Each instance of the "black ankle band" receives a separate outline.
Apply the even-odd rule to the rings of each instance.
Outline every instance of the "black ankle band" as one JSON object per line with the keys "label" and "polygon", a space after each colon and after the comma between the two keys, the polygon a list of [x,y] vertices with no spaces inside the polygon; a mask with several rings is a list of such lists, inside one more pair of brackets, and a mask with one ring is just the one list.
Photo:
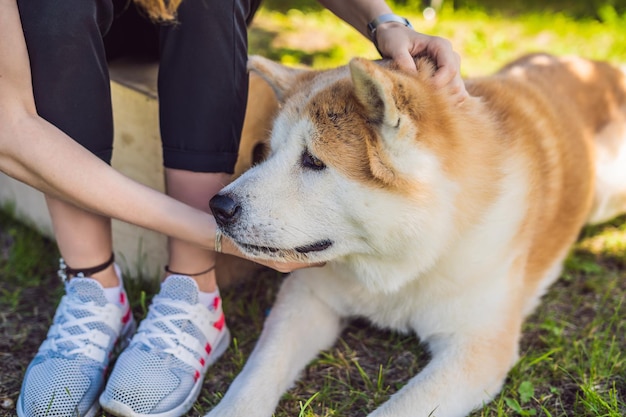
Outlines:
{"label": "black ankle band", "polygon": [[215,269],[216,265],[214,265],[206,270],[198,273],[188,274],[190,273],[184,273],[173,271],[169,269],[169,265],[165,265],[164,269],[167,273],[175,275],[179,275],[190,276],[190,277],[202,275],[207,273]]}
{"label": "black ankle band", "polygon": [[59,261],[59,266],[58,275],[62,281],[68,280],[74,277],[88,277],[94,274],[102,271],[106,269],[113,264],[115,259],[113,252],[110,258],[105,263],[89,268],[76,269],[69,267],[64,261],[61,257]]}

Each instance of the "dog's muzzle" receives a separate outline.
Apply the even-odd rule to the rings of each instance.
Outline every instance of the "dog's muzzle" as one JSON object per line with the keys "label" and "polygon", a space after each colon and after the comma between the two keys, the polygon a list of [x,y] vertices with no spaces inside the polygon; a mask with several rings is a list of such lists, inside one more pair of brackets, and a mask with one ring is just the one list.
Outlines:
{"label": "dog's muzzle", "polygon": [[[236,223],[240,219],[242,212],[242,207],[237,201],[227,194],[216,194],[210,201],[209,205],[212,212],[220,229],[226,231]],[[323,239],[318,241],[291,249],[291,250],[304,255],[314,252],[321,252],[327,249],[333,245],[332,241],[328,239]],[[286,249],[253,245],[248,243],[239,242],[239,245],[251,252],[260,252],[268,254],[276,254]]]}

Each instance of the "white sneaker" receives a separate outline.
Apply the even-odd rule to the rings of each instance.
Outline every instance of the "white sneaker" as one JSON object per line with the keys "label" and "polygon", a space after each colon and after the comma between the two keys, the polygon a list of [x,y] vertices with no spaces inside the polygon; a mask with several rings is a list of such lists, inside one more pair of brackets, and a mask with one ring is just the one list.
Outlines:
{"label": "white sneaker", "polygon": [[162,283],[160,293],[154,297],[147,316],[142,322],[127,349],[119,356],[105,389],[100,398],[100,403],[105,410],[117,416],[145,416],[174,417],[181,416],[189,410],[199,395],[207,369],[228,347],[230,335],[226,326],[219,295],[210,308],[198,302],[198,285],[189,276],[171,275]]}
{"label": "white sneaker", "polygon": [[17,404],[17,413],[19,417],[66,417],[71,416],[90,417],[95,415],[100,408],[98,398],[104,388],[105,374],[116,343],[124,346],[136,328],[125,292],[121,291],[120,304],[108,302],[104,294],[104,290],[100,283],[92,279],[75,277],[65,283],[66,294],[62,297],[46,339],[42,344],[26,371]]}

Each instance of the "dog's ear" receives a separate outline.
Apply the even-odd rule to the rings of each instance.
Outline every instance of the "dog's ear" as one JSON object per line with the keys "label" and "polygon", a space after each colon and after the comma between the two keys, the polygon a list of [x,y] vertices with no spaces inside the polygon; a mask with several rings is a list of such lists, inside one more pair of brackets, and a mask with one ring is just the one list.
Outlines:
{"label": "dog's ear", "polygon": [[310,70],[300,69],[289,67],[257,55],[253,55],[248,58],[247,69],[258,74],[271,86],[279,101],[283,102],[288,93],[297,82],[299,77],[304,74],[311,72]]}
{"label": "dog's ear", "polygon": [[[392,95],[393,84],[391,80],[379,65],[371,61],[360,58],[355,58],[349,62],[349,67],[356,97],[360,104],[364,107],[367,119],[370,123],[380,126],[384,125],[397,126],[399,118],[399,112]],[[377,178],[385,183],[391,184],[396,177],[383,142],[374,143],[366,143],[371,172]]]}
{"label": "dog's ear", "polygon": [[398,123],[399,113],[392,94],[393,84],[382,68],[374,62],[361,58],[355,58],[350,61],[349,66],[356,96],[359,102],[364,106],[367,117],[371,123],[378,124],[386,124],[394,126]]}

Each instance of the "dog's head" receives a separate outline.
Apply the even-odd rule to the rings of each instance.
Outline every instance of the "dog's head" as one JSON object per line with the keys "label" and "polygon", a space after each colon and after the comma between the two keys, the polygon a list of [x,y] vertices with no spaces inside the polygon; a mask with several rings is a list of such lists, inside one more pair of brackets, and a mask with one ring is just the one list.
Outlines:
{"label": "dog's head", "polygon": [[251,168],[212,199],[211,207],[220,228],[242,251],[254,257],[312,262],[345,261],[363,264],[375,259],[384,263],[403,262],[409,253],[410,261],[426,269],[433,261],[452,233],[450,219],[456,187],[446,171],[453,162],[448,159],[457,131],[448,96],[434,88],[428,79],[432,76],[433,66],[422,60],[417,75],[397,70],[391,63],[354,59],[348,66],[324,71],[316,71],[290,68],[260,57],[250,57],[249,69],[261,75],[273,88],[281,104],[271,135],[269,155],[265,161]]}

